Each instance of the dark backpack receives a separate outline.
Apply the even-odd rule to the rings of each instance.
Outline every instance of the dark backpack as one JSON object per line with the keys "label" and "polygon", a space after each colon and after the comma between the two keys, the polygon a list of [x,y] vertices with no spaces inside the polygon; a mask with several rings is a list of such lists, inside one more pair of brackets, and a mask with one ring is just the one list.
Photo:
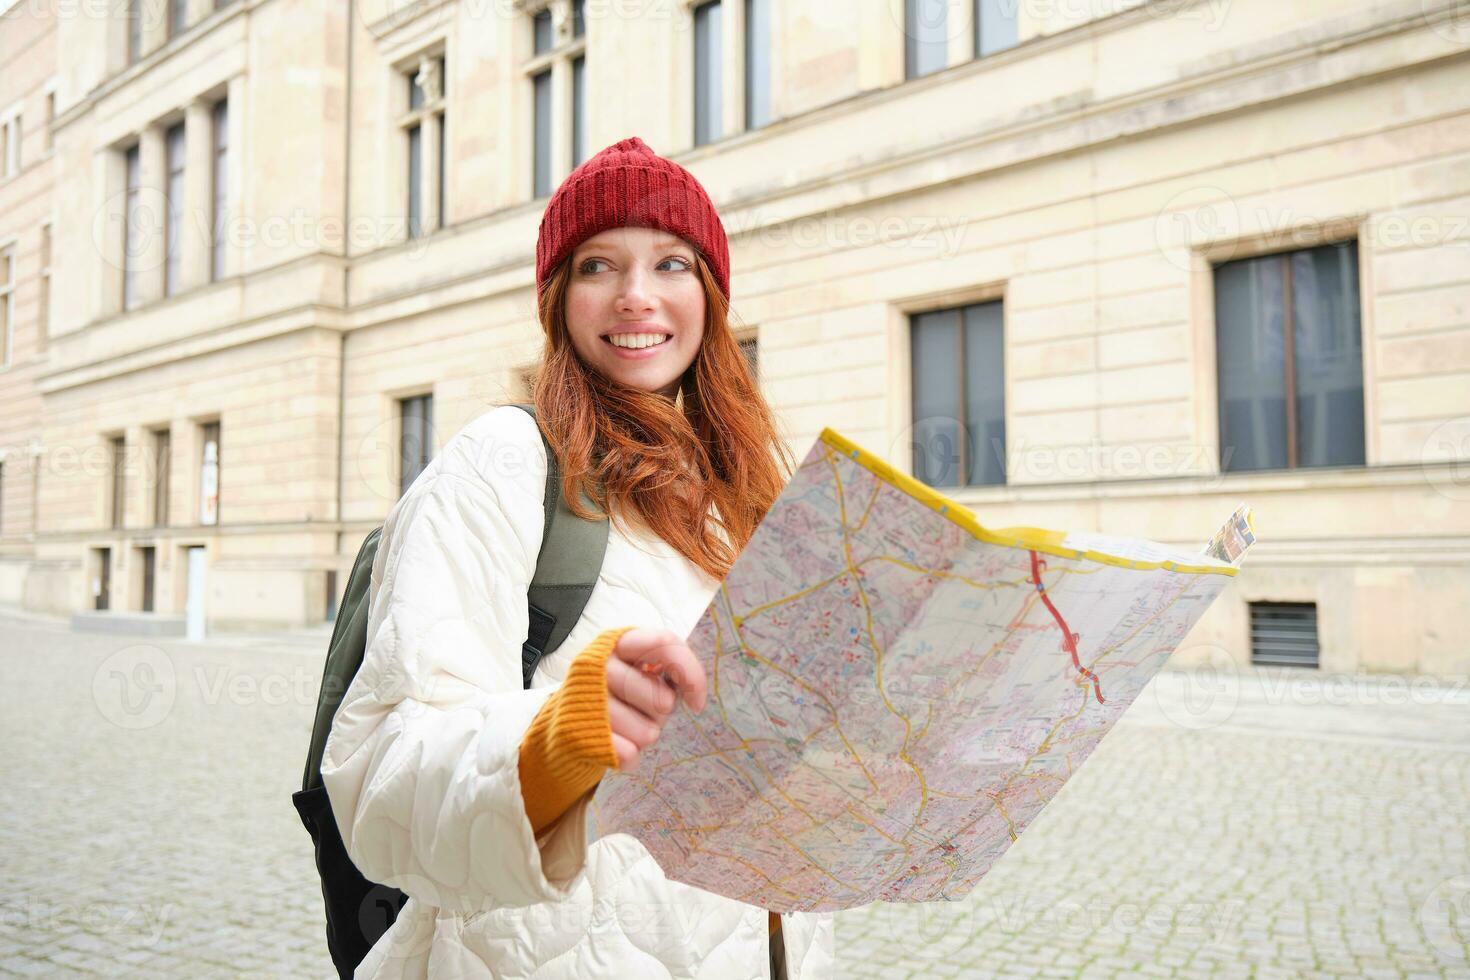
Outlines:
{"label": "dark backpack", "polygon": [[[408,897],[393,887],[368,881],[349,859],[320,776],[320,764],[336,710],[364,658],[369,610],[370,575],[381,533],[381,525],[369,533],[358,552],[341,601],[325,665],[301,790],[291,799],[313,841],[325,905],[327,944],[341,979],[350,980],[357,966],[395,919]],[[561,493],[560,465],[542,433],[548,461],[544,500],[545,522],[535,573],[528,592],[529,634],[522,648],[523,688],[529,688],[532,674],[545,651],[559,647],[580,617],[596,581],[606,547],[609,522],[580,520],[570,511]],[[516,405],[522,409],[536,417],[531,405]]]}

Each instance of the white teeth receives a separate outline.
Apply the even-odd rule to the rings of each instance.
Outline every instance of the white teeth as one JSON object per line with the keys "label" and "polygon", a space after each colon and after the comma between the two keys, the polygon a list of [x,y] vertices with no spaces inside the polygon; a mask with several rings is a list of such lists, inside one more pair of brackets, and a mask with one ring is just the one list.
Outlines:
{"label": "white teeth", "polygon": [[613,345],[626,348],[636,349],[654,346],[662,343],[671,335],[647,333],[623,334],[612,335],[607,338]]}

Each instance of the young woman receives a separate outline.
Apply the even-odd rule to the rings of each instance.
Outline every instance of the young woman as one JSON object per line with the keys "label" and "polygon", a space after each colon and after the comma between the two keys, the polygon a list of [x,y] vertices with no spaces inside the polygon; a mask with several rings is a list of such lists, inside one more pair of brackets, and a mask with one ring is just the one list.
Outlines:
{"label": "young woman", "polygon": [[718,978],[825,977],[832,972],[831,916],[773,913],[667,879],[639,841],[621,833],[587,842],[587,804],[608,768],[633,769],[681,698],[695,712],[706,702],[704,671],[683,642],[794,466],[727,324],[729,256],[725,231],[705,190],[691,174],[632,137],[608,147],[570,174],[550,200],[539,229],[536,276],[545,354],[534,395],[538,417],[561,464],[568,501],[582,489],[613,520],[602,570],[579,623],[539,664],[530,690],[521,690],[520,647],[527,634],[526,593],[541,542],[546,458],[535,419],[511,405],[486,412],[455,435],[388,514],[374,565],[365,661],[343,700],[326,746],[322,774],[348,853],[367,878],[400,888],[410,899],[356,972],[358,977]]}

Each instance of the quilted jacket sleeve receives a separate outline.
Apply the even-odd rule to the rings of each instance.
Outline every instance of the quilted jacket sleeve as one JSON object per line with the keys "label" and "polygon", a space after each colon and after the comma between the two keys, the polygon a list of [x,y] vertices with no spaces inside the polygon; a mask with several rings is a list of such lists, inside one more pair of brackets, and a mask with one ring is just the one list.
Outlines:
{"label": "quilted jacket sleeve", "polygon": [[498,409],[458,433],[389,512],[372,572],[367,641],[363,664],[346,692],[326,744],[321,773],[347,852],[366,877],[397,888],[424,903],[463,914],[505,906],[522,906],[565,898],[585,865],[585,799],[536,837],[527,816],[518,771],[519,744],[554,686],[521,689],[520,648],[528,626],[525,599],[542,533],[545,453],[530,416],[510,407]]}

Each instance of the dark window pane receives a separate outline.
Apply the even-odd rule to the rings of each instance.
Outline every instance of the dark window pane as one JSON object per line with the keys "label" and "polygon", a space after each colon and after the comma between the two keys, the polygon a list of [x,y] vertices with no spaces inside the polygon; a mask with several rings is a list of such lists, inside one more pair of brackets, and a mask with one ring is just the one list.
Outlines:
{"label": "dark window pane", "polygon": [[745,125],[747,129],[756,129],[768,124],[771,119],[771,56],[770,0],[745,0],[746,24],[745,53]]}
{"label": "dark window pane", "polygon": [[722,50],[721,4],[717,1],[701,5],[694,11],[695,41],[695,145],[701,145],[719,139],[722,134],[721,114],[723,77],[721,56]]}
{"label": "dark window pane", "polygon": [[142,0],[129,0],[126,10],[126,14],[128,21],[128,54],[130,63],[138,60],[142,52],[143,20]]}
{"label": "dark window pane", "polygon": [[573,4],[573,36],[579,38],[585,35],[585,10],[586,4],[585,0],[576,0]]}
{"label": "dark window pane", "polygon": [[954,309],[916,315],[912,319],[913,471],[916,478],[932,486],[957,486],[962,482],[965,453],[961,443],[962,393],[960,389],[962,366],[958,364],[960,312]]}
{"label": "dark window pane", "polygon": [[446,149],[447,143],[445,114],[441,112],[437,117],[438,121],[437,132],[437,200],[438,222],[441,227],[448,224],[448,218],[446,208]]}
{"label": "dark window pane", "polygon": [[535,14],[533,19],[534,53],[538,55],[551,50],[554,46],[551,10],[543,9]]}
{"label": "dark window pane", "polygon": [[1362,349],[1356,241],[1298,252],[1290,256],[1299,466],[1361,465],[1365,462]]}
{"label": "dark window pane", "polygon": [[1018,3],[1013,0],[976,0],[975,23],[976,34],[975,49],[977,56],[987,55],[1014,46],[1017,42],[1017,19]]}
{"label": "dark window pane", "polygon": [[166,196],[165,233],[165,295],[172,295],[178,290],[180,283],[182,252],[180,237],[182,228],[182,212],[184,205],[184,183],[185,133],[183,124],[177,124],[167,131],[165,139],[167,177],[165,187]]}
{"label": "dark window pane", "polygon": [[572,111],[573,119],[572,145],[573,153],[572,167],[576,167],[582,163],[586,156],[587,134],[585,57],[578,57],[572,61],[573,101]]}
{"label": "dark window pane", "polygon": [[227,132],[228,110],[227,102],[222,100],[215,105],[213,114],[214,161],[212,177],[212,240],[211,273],[213,279],[220,279],[224,274],[227,204]]}
{"label": "dark window pane", "polygon": [[414,481],[427,466],[432,454],[432,395],[400,400],[400,494],[407,491]]}
{"label": "dark window pane", "polygon": [[1278,255],[1224,263],[1215,270],[1215,291],[1221,468],[1224,472],[1284,468],[1288,465],[1286,408],[1285,350],[1283,340],[1283,288],[1282,263]]}
{"label": "dark window pane", "polygon": [[422,223],[421,200],[421,158],[422,154],[421,139],[421,127],[417,125],[408,128],[408,156],[407,233],[409,237],[416,237],[421,233]]}
{"label": "dark window pane", "polygon": [[407,79],[409,94],[409,101],[408,105],[410,110],[420,108],[424,103],[424,93],[422,88],[417,81],[417,71],[416,69],[408,74]]}
{"label": "dark window pane", "polygon": [[143,219],[139,205],[140,183],[140,147],[136,144],[126,151],[125,162],[125,190],[123,260],[123,309],[132,309],[137,301],[138,258],[144,229],[140,226]]}
{"label": "dark window pane", "polygon": [[169,24],[170,36],[176,35],[183,32],[186,27],[186,7],[185,0],[169,0]]}
{"label": "dark window pane", "polygon": [[534,191],[533,196],[538,198],[551,194],[551,111],[551,73],[548,69],[533,78],[534,96],[534,144],[533,151]]}
{"label": "dark window pane", "polygon": [[912,79],[943,69],[947,64],[947,14],[948,0],[905,0],[906,78]]}
{"label": "dark window pane", "polygon": [[969,462],[967,484],[972,485],[993,485],[1006,483],[1005,451],[1003,305],[1000,301],[968,306],[964,311],[964,345],[967,453]]}
{"label": "dark window pane", "polygon": [[752,377],[758,377],[759,351],[758,338],[752,337],[738,342],[739,346],[747,361]]}

